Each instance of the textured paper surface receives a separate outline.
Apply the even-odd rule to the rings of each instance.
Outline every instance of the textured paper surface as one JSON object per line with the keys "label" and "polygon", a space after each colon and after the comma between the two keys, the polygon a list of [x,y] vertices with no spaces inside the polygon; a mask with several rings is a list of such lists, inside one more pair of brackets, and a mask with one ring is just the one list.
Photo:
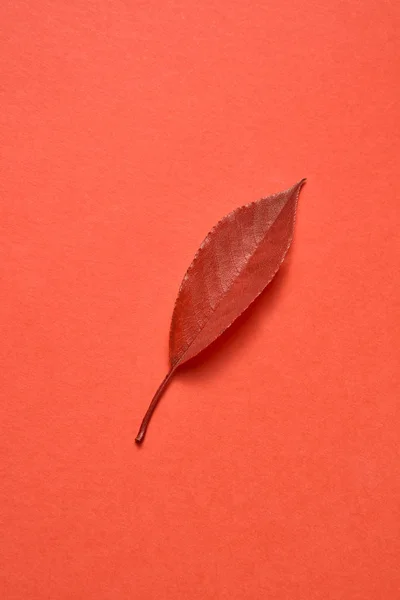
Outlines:
{"label": "textured paper surface", "polygon": [[[0,597],[10,600],[397,600],[400,596],[398,286],[399,224],[398,51],[399,8],[397,3],[285,2],[124,2],[120,1],[26,2],[15,0],[0,5],[1,51],[1,299],[1,526]],[[168,327],[179,283],[206,231],[234,207],[286,187],[305,175],[308,179],[299,207],[295,239],[288,263],[256,306],[227,335],[223,346],[178,374],[161,404],[143,449],[134,445],[138,423],[168,365]]]}

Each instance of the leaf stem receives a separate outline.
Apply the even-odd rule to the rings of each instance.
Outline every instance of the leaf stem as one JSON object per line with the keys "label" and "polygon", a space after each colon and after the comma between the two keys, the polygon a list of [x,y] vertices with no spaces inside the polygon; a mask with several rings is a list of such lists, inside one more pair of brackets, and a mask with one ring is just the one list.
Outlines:
{"label": "leaf stem", "polygon": [[157,406],[159,401],[169,382],[171,378],[175,371],[175,368],[172,368],[165,377],[161,384],[157,390],[149,406],[141,424],[139,431],[135,439],[136,444],[141,444],[143,441],[150,421],[152,417],[154,411]]}

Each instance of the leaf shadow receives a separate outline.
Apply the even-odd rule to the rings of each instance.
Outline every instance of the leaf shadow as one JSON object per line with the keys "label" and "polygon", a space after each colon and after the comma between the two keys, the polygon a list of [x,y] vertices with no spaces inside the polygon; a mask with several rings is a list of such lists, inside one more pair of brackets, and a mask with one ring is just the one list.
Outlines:
{"label": "leaf shadow", "polygon": [[266,321],[268,317],[275,309],[279,303],[280,297],[286,283],[290,266],[288,257],[271,282],[260,295],[228,329],[205,349],[179,368],[179,376],[188,379],[201,379],[210,374],[221,370],[226,362],[231,360],[241,347],[247,344],[250,350],[250,339],[258,329],[261,322]]}

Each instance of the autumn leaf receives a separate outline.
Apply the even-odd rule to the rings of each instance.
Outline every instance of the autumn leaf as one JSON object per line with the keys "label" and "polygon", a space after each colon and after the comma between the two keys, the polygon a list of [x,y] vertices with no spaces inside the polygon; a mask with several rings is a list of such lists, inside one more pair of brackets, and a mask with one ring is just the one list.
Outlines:
{"label": "autumn leaf", "polygon": [[169,351],[170,369],[154,396],[146,413],[135,441],[139,444],[143,441],[149,422],[162,394],[171,378],[180,366],[195,356],[217,339],[250,305],[273,279],[284,259],[292,241],[298,198],[305,179],[287,190],[237,208],[219,221],[205,238],[183,278],[176,301],[171,322]]}

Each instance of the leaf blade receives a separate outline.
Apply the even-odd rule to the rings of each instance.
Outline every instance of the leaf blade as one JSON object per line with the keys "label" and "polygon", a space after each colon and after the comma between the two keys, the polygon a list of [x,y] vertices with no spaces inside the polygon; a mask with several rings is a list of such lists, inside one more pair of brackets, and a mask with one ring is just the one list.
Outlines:
{"label": "leaf blade", "polygon": [[[241,207],[230,213],[218,222],[206,237],[195,256],[182,282],[175,305],[170,330],[170,365],[175,368],[194,357],[219,337],[248,307],[273,279],[284,259],[292,241],[298,198],[305,181],[304,179],[287,190]],[[235,231],[240,241],[244,262],[239,273],[230,268],[222,255],[223,248],[229,248]],[[209,289],[213,286],[219,286],[220,290],[211,303]],[[223,259],[223,268],[213,268],[217,256]],[[264,271],[260,270],[264,261],[268,268]],[[197,322],[194,326],[194,314]]]}

